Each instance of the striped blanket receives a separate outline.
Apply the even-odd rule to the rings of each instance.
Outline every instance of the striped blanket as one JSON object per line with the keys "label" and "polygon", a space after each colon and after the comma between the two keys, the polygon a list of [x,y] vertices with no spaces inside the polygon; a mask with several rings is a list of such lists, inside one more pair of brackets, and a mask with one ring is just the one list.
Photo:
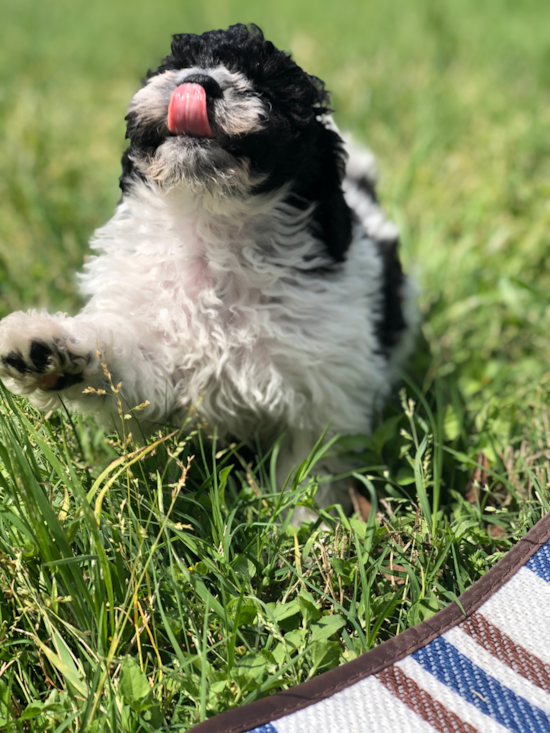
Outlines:
{"label": "striped blanket", "polygon": [[488,573],[460,598],[461,604],[452,604],[430,619],[383,644],[359,658],[297,687],[215,717],[194,728],[193,733],[460,733],[550,732],[550,518],[548,514]]}

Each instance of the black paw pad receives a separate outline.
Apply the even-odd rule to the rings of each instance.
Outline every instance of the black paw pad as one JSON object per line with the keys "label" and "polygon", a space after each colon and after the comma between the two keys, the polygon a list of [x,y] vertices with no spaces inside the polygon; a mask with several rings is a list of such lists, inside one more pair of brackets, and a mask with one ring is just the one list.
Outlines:
{"label": "black paw pad", "polygon": [[59,391],[67,388],[84,381],[84,378],[82,374],[64,374],[59,376],[54,386],[50,387],[50,391]]}
{"label": "black paw pad", "polygon": [[44,343],[39,341],[32,341],[30,351],[30,359],[37,373],[44,373],[49,365],[52,352],[51,348]]}
{"label": "black paw pad", "polygon": [[13,351],[8,353],[8,356],[2,357],[2,361],[4,365],[14,368],[22,374],[30,371],[27,365],[23,359],[21,353]]}

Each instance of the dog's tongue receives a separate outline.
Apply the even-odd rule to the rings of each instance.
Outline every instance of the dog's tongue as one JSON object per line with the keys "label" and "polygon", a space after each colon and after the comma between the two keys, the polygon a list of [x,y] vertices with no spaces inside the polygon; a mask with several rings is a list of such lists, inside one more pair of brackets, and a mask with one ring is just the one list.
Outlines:
{"label": "dog's tongue", "polygon": [[167,124],[171,134],[212,138],[213,134],[207,117],[206,92],[200,84],[192,83],[184,83],[177,87],[172,94],[169,106]]}

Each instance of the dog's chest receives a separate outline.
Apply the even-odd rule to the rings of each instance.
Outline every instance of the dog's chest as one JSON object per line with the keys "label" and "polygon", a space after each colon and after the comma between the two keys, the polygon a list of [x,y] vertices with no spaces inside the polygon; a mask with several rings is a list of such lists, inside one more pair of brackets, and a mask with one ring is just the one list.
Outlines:
{"label": "dog's chest", "polygon": [[[362,384],[379,371],[375,334],[370,332],[368,314],[376,308],[380,266],[373,246],[366,240],[356,240],[345,263],[331,274],[304,272],[298,265],[315,253],[301,214],[281,223],[280,216],[268,211],[247,220],[242,216],[213,216],[190,206],[173,211],[159,195],[150,196],[146,189],[141,197],[125,201],[113,219],[98,234],[94,244],[104,252],[88,264],[82,290],[92,296],[86,312],[120,312],[142,329],[149,353],[155,354],[159,363],[172,365],[171,381],[178,383],[178,402],[183,405],[198,404],[210,422],[223,412],[225,425],[232,415],[254,414],[256,422],[264,415],[298,424],[306,400],[318,404],[319,416],[310,418],[321,430],[343,396],[336,385],[345,384],[359,405],[364,403]],[[355,411],[363,416],[364,407]]]}
{"label": "dog's chest", "polygon": [[228,215],[222,217],[194,207],[184,199],[177,202],[142,199],[140,207],[133,201],[128,202],[100,232],[96,241],[104,253],[89,264],[83,285],[95,306],[100,308],[103,300],[119,299],[124,310],[163,336],[167,344],[204,353],[205,358],[212,358],[218,352],[239,348],[257,341],[270,318],[269,303],[277,289],[277,275],[246,254],[257,251],[257,244],[250,229]]}

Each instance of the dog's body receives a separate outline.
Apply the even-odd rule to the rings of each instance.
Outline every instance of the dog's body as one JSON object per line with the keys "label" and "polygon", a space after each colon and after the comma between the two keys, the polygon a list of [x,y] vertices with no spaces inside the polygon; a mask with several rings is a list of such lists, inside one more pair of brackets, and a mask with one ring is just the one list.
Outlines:
{"label": "dog's body", "polygon": [[[373,411],[388,393],[396,368],[412,346],[414,313],[409,284],[398,263],[396,229],[384,219],[374,196],[375,176],[372,156],[350,145],[346,176],[344,143],[328,116],[328,99],[322,85],[264,39],[259,30],[238,26],[198,36],[176,36],[169,56],[132,100],[127,120],[130,146],[123,159],[122,200],[112,220],[97,232],[91,246],[102,252],[87,263],[81,282],[89,303],[78,316],[14,313],[0,323],[0,373],[7,385],[44,410],[58,406],[60,396],[69,407],[108,418],[117,411],[110,389],[105,396],[83,389],[106,390],[105,376],[98,351],[120,389],[126,410],[148,401],[140,416],[143,426],[185,421],[191,409],[222,436],[250,442],[257,436],[267,445],[283,432],[287,433],[281,471],[283,475],[305,458],[324,429],[349,434],[370,432]],[[339,499],[333,493],[320,499],[325,505]],[[346,470],[344,465],[330,465],[329,470]]]}

